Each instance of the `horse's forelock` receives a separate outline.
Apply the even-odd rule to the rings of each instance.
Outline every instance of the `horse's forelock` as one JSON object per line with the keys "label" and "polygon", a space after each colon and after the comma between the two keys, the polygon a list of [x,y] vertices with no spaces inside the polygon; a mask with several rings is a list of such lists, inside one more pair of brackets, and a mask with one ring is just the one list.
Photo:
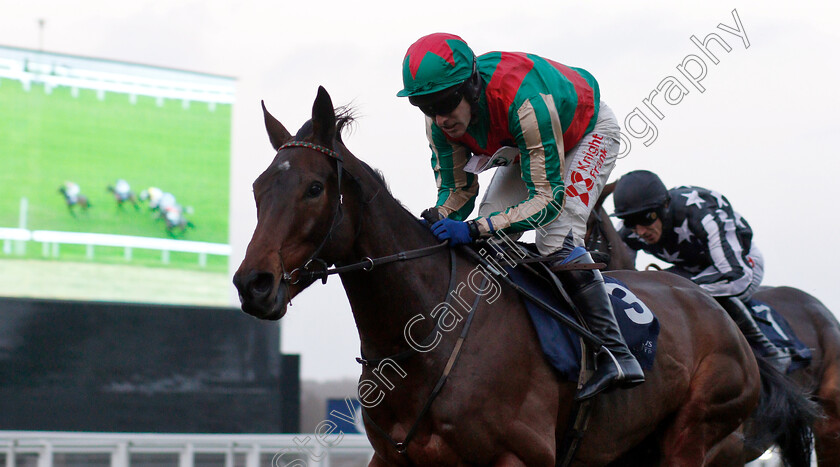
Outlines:
{"label": "horse's forelock", "polygon": [[349,106],[343,106],[336,109],[336,116],[337,120],[336,127],[336,138],[340,141],[342,141],[342,134],[345,130],[352,131],[352,126],[356,119],[355,109]]}
{"label": "horse's forelock", "polygon": [[[352,125],[356,120],[355,113],[355,109],[349,106],[342,106],[335,109],[336,115],[336,140],[339,142],[343,142],[342,137],[343,132],[352,130]],[[313,134],[313,124],[311,119],[306,121],[298,131],[293,140],[304,141],[312,138]]]}

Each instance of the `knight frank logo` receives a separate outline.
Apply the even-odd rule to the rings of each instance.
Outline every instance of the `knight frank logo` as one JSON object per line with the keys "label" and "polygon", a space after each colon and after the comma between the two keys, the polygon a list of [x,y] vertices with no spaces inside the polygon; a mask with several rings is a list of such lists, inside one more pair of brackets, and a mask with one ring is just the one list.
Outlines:
{"label": "knight frank logo", "polygon": [[593,134],[588,146],[581,159],[573,161],[573,168],[569,178],[570,182],[565,191],[566,198],[579,198],[584,205],[589,206],[590,194],[600,173],[607,155],[607,151],[603,144],[603,136],[598,134]]}

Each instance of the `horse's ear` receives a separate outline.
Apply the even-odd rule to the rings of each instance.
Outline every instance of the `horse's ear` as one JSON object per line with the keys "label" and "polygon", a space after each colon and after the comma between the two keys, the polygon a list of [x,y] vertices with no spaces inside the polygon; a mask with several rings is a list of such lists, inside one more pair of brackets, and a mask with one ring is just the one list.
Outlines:
{"label": "horse's ear", "polygon": [[313,135],[316,141],[327,147],[332,148],[336,130],[336,120],[335,111],[330,97],[326,90],[321,86],[319,86],[318,93],[313,106],[312,113]]}
{"label": "horse's ear", "polygon": [[292,135],[288,132],[282,124],[268,112],[263,101],[261,101],[264,117],[266,129],[271,143],[274,149],[277,150],[285,143],[292,139]]}

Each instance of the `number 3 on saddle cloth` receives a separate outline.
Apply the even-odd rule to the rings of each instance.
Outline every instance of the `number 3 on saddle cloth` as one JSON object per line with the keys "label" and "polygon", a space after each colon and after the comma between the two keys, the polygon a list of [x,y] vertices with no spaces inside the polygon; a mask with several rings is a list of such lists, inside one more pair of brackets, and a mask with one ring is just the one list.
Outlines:
{"label": "number 3 on saddle cloth", "polygon": [[[762,333],[776,346],[788,350],[792,358],[788,373],[808,366],[812,358],[812,352],[795,334],[785,318],[774,309],[765,303],[753,298],[746,304]],[[756,351],[765,356],[766,349],[754,347]]]}
{"label": "number 3 on saddle cloth", "polygon": [[[660,326],[657,319],[649,308],[628,289],[625,284],[611,277],[604,276],[606,286],[620,329],[631,352],[637,359],[643,369],[648,370],[653,366]],[[523,298],[539,338],[544,353],[548,361],[559,373],[560,377],[570,381],[577,381],[581,367],[581,348],[578,335],[552,317],[545,311],[526,298]],[[515,268],[505,268],[508,272],[511,280],[557,310],[576,320],[572,311],[567,303],[555,295],[544,282],[530,274]]]}

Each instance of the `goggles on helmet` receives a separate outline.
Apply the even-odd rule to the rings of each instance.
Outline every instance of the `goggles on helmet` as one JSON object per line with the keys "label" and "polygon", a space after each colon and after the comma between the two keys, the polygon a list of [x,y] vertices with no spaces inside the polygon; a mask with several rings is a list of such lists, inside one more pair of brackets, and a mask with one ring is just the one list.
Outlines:
{"label": "goggles on helmet", "polygon": [[438,115],[446,115],[455,110],[463,98],[463,94],[459,85],[458,89],[452,90],[445,90],[433,95],[421,96],[409,96],[409,100],[411,104],[416,106],[426,115],[432,118]]}
{"label": "goggles on helmet", "polygon": [[657,220],[661,218],[661,216],[657,209],[630,215],[621,218],[624,226],[631,230],[636,228],[638,226],[646,227],[652,225]]}

